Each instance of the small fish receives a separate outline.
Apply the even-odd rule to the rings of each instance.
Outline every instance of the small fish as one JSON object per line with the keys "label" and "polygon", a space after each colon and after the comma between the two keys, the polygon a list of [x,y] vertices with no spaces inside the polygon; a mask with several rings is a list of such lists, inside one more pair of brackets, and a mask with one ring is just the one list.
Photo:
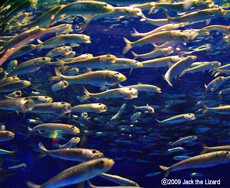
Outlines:
{"label": "small fish", "polygon": [[123,186],[130,186],[139,187],[139,185],[135,182],[131,180],[115,175],[107,174],[108,173],[104,173],[100,174],[101,175],[99,176],[103,178],[109,180]]}
{"label": "small fish", "polygon": [[15,134],[13,132],[4,130],[1,130],[0,133],[0,142],[7,141],[8,141],[14,138]]}
{"label": "small fish", "polygon": [[95,99],[104,98],[117,98],[122,97],[127,100],[135,98],[139,97],[138,96],[138,91],[136,89],[132,88],[124,87],[120,87],[122,88],[113,89],[98,93],[89,93],[84,87],[84,91],[85,95],[81,97],[80,98],[81,101],[88,100],[90,98],[97,98]]}
{"label": "small fish", "polygon": [[18,65],[18,61],[17,60],[14,60],[10,61],[7,65],[7,66],[5,70],[6,72],[10,72],[14,69],[16,69],[14,68]]}
{"label": "small fish", "polygon": [[209,152],[216,151],[230,151],[230,145],[219,146],[209,147],[204,144],[205,143],[200,142],[201,146],[202,144],[203,149],[201,153],[202,154]]}
{"label": "small fish", "polygon": [[167,177],[171,171],[181,170],[191,168],[200,168],[214,166],[219,164],[228,163],[230,159],[230,155],[229,151],[217,151],[219,152],[215,152],[199,155],[195,156],[179,162],[169,167],[161,166],[162,165],[158,166],[163,170],[165,171],[165,177]]}
{"label": "small fish", "polygon": [[39,148],[43,153],[43,154],[48,155],[53,157],[62,159],[66,160],[75,161],[83,162],[103,157],[103,153],[100,152],[100,151],[93,149],[75,148],[60,149],[52,150],[47,150],[41,142],[40,142],[38,146]]}
{"label": "small fish", "polygon": [[169,149],[166,151],[170,153],[182,151],[186,150],[182,147],[177,147]]}
{"label": "small fish", "polygon": [[44,188],[53,187],[57,188],[59,187],[66,186],[79,183],[85,181],[94,177],[102,173],[107,171],[114,165],[114,161],[112,159],[104,158],[99,158],[101,159],[96,159],[85,162],[80,164],[76,166],[71,167],[65,170],[59,174],[55,176],[42,185],[37,185],[27,181],[27,185],[32,188]]}
{"label": "small fish", "polygon": [[138,106],[140,107],[133,105],[134,109],[134,112],[139,111],[141,111],[142,113],[142,111],[146,113],[152,113],[150,114],[154,113],[154,109],[150,106],[148,104],[145,106]]}
{"label": "small fish", "polygon": [[132,123],[138,122],[139,117],[140,119],[141,113],[142,112],[135,112],[131,117],[130,119]]}
{"label": "small fish", "polygon": [[25,88],[31,85],[31,82],[26,80],[18,80],[20,81],[15,81],[7,83],[0,85],[0,93],[3,92],[10,92],[21,89]]}
{"label": "small fish", "polygon": [[213,92],[216,90],[225,82],[226,78],[222,76],[220,76],[218,77],[213,80],[207,85],[205,83],[205,90],[206,88],[205,92],[206,94],[208,90],[209,90]]}
{"label": "small fish", "polygon": [[170,118],[166,119],[162,121],[157,120],[157,121],[160,125],[163,124],[169,124],[169,125],[173,124],[182,123],[187,121],[191,121],[196,119],[194,114],[190,113],[186,114],[182,114],[174,116]]}
{"label": "small fish", "polygon": [[28,129],[30,133],[31,134],[37,131],[47,131],[51,132],[50,131],[54,132],[55,131],[59,131],[64,134],[69,134],[76,135],[80,133],[80,130],[75,126],[67,124],[57,123],[45,123],[43,124],[38,125],[34,127],[32,128],[34,129],[32,129],[28,127]]}
{"label": "small fish", "polygon": [[107,108],[106,105],[105,105],[101,103],[92,103],[90,104],[84,104],[73,106],[71,110],[71,113],[78,112],[92,112],[99,113],[106,112]]}
{"label": "small fish", "polygon": [[15,91],[9,94],[5,95],[7,99],[8,98],[17,98],[21,97],[22,93],[20,90],[16,90],[18,91]]}
{"label": "small fish", "polygon": [[117,113],[113,116],[112,117],[110,120],[111,121],[116,119],[124,112],[126,105],[126,103],[124,103],[120,108]]}
{"label": "small fish", "polygon": [[51,103],[46,103],[34,104],[33,109],[32,108],[31,112],[36,113],[44,113],[53,114],[62,115],[60,116],[67,114],[71,112],[71,104],[70,104],[66,102],[49,102]]}
{"label": "small fish", "polygon": [[70,148],[76,145],[80,142],[80,137],[75,137],[71,138],[66,144],[60,145],[59,143],[58,147],[59,149],[63,149]]}
{"label": "small fish", "polygon": [[15,169],[13,170],[20,168],[26,168],[27,167],[26,163],[21,163],[21,164],[13,166],[8,167],[8,169],[12,169],[10,170]]}
{"label": "small fish", "polygon": [[52,85],[51,88],[51,89],[53,92],[56,91],[60,90],[65,89],[69,86],[69,83],[67,81],[63,80],[62,80],[57,83]]}
{"label": "small fish", "polygon": [[171,142],[171,146],[177,145],[181,145],[182,143],[189,142],[196,140],[198,137],[194,135],[190,135],[192,136],[189,136],[181,138],[178,140],[172,143]]}

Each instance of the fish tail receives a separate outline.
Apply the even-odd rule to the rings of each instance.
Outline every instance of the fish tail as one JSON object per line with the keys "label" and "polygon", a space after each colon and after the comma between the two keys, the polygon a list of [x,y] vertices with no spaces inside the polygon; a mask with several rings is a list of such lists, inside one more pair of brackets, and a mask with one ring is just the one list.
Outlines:
{"label": "fish tail", "polygon": [[28,181],[28,182],[25,183],[28,185],[28,187],[33,188],[40,188],[41,186]]}
{"label": "fish tail", "polygon": [[167,22],[169,23],[171,19],[171,18],[165,9],[162,9],[164,12],[167,18]]}
{"label": "fish tail", "polygon": [[27,128],[29,132],[25,138],[26,139],[30,136],[32,132],[32,128],[28,127]]}
{"label": "fish tail", "polygon": [[162,76],[164,79],[165,80],[166,80],[168,84],[172,87],[173,87],[172,83],[164,76],[166,75],[162,75]]}
{"label": "fish tail", "polygon": [[200,154],[203,154],[208,152],[209,150],[210,152],[210,148],[203,143],[201,142],[199,142],[203,148],[203,149]]}
{"label": "fish tail", "polygon": [[205,89],[205,94],[206,94],[208,90],[208,86],[206,84],[204,85]]}
{"label": "fish tail", "polygon": [[37,41],[39,44],[37,49],[39,53],[42,49],[43,47],[43,42],[41,40],[37,39]]}
{"label": "fish tail", "polygon": [[94,186],[88,179],[87,182],[90,188],[95,188],[97,186]]}
{"label": "fish tail", "polygon": [[90,94],[86,89],[85,87],[83,88],[84,90],[85,95],[81,97],[80,96],[80,100],[81,102],[89,99],[90,98],[91,98]]}
{"label": "fish tail", "polygon": [[160,165],[159,167],[163,170],[167,172],[165,172],[165,177],[167,177],[169,175],[170,171],[169,172],[169,167],[164,166]]}
{"label": "fish tail", "polygon": [[[215,73],[217,73],[218,71],[217,71],[217,68],[214,68],[211,70],[211,76],[213,76],[214,74],[216,75]],[[218,75],[218,74],[217,75]]]}
{"label": "fish tail", "polygon": [[[151,14],[154,11],[154,13],[157,13],[158,12],[158,10],[155,10],[156,7],[158,7],[156,6],[158,4],[153,2],[153,3],[151,3],[151,6],[152,6],[148,14]],[[155,10],[155,11],[154,10]]]}
{"label": "fish tail", "polygon": [[162,122],[156,119],[157,123],[158,121],[159,127]]}
{"label": "fish tail", "polygon": [[179,78],[185,74],[186,72],[186,70],[185,70],[177,77]]}
{"label": "fish tail", "polygon": [[63,77],[63,76],[59,70],[57,69],[59,68],[55,68],[55,73],[58,79],[62,79]]}
{"label": "fish tail", "polygon": [[131,36],[136,37],[140,35],[140,32],[139,34],[135,28],[133,28],[134,32],[134,33],[131,34]]}
{"label": "fish tail", "polygon": [[205,113],[208,111],[208,107],[202,102],[201,101],[202,106],[206,109],[202,112]]}
{"label": "fish tail", "polygon": [[123,37],[124,41],[125,41],[126,45],[123,50],[122,53],[125,54],[133,47],[132,44],[127,38]]}
{"label": "fish tail", "polygon": [[134,61],[137,57],[138,59],[138,54],[134,53],[136,52],[131,51],[131,52],[135,58],[134,57]]}
{"label": "fish tail", "polygon": [[44,153],[46,153],[48,151],[42,143],[41,142],[38,144],[38,148]]}

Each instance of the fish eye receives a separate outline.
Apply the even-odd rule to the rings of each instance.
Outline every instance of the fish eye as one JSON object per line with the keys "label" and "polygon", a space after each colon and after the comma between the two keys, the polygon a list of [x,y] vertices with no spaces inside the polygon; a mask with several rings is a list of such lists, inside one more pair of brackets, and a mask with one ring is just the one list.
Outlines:
{"label": "fish eye", "polygon": [[104,161],[100,161],[99,163],[100,165],[104,165]]}
{"label": "fish eye", "polygon": [[121,73],[116,72],[118,73],[113,74],[116,76],[117,76]]}
{"label": "fish eye", "polygon": [[18,91],[14,94],[19,95],[20,95],[20,92]]}
{"label": "fish eye", "polygon": [[97,153],[96,150],[93,150],[92,153],[95,154]]}
{"label": "fish eye", "polygon": [[64,105],[66,103],[62,102],[61,101],[61,105]]}
{"label": "fish eye", "polygon": [[73,126],[69,129],[74,130],[76,128]]}
{"label": "fish eye", "polygon": [[132,88],[129,88],[129,90],[132,90]]}
{"label": "fish eye", "polygon": [[42,59],[44,62],[46,58],[44,57]]}

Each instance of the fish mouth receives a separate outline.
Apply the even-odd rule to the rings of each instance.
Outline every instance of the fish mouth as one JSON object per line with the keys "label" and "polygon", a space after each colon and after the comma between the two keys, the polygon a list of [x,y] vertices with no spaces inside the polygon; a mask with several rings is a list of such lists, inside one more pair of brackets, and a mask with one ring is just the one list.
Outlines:
{"label": "fish mouth", "polygon": [[124,76],[125,77],[120,77],[120,81],[122,82],[127,80],[128,79]]}

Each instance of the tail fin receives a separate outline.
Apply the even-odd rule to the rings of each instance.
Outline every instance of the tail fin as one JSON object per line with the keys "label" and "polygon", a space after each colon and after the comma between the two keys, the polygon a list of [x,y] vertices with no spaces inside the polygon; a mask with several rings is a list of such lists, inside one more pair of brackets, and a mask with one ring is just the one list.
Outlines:
{"label": "tail fin", "polygon": [[202,102],[201,101],[202,106],[206,109],[202,112],[205,113],[208,111],[208,107]]}
{"label": "tail fin", "polygon": [[162,75],[162,76],[164,79],[165,80],[166,80],[168,84],[172,87],[173,87],[172,83],[164,76],[166,75]]}
{"label": "tail fin", "polygon": [[187,71],[185,70],[177,77],[179,78],[184,75]]}
{"label": "tail fin", "polygon": [[87,88],[83,87],[85,95],[81,97],[80,96],[80,100],[81,102],[89,99],[90,97],[91,99],[90,93],[85,89]]}
{"label": "tail fin", "polygon": [[39,53],[42,49],[43,47],[43,42],[41,40],[37,39],[37,41],[39,44],[38,48],[37,49]]}
{"label": "tail fin", "polygon": [[170,167],[168,167],[160,165],[159,167],[163,170],[166,171],[165,174],[165,178],[169,175],[170,171],[169,170]]}
{"label": "tail fin", "polygon": [[203,143],[202,142],[198,142],[202,145],[203,149],[200,154],[202,154],[206,153],[210,151],[210,148]]}
{"label": "tail fin", "polygon": [[94,186],[88,179],[87,181],[88,183],[90,188],[95,188],[97,186]]}
{"label": "tail fin", "polygon": [[133,28],[134,32],[134,33],[131,34],[132,37],[136,37],[140,36],[140,32],[139,34],[135,28]]}
{"label": "tail fin", "polygon": [[48,150],[46,149],[44,145],[40,142],[38,145],[38,147],[43,153],[47,153]]}
{"label": "tail fin", "polygon": [[127,39],[124,37],[123,36],[124,42],[125,40],[126,45],[123,50],[122,53],[123,54],[125,54],[133,47],[131,42]]}
{"label": "tail fin", "polygon": [[208,90],[208,87],[205,83],[204,87],[205,85],[205,94],[206,94]]}
{"label": "tail fin", "polygon": [[133,54],[134,58],[134,60],[138,58],[139,55],[132,51],[130,52]]}
{"label": "tail fin", "polygon": [[25,183],[28,185],[28,187],[33,188],[40,188],[41,186],[28,181],[28,182]]}
{"label": "tail fin", "polygon": [[55,73],[58,79],[62,79],[63,77],[63,76],[59,70],[57,69],[59,68],[55,68]]}
{"label": "tail fin", "polygon": [[171,19],[171,18],[165,9],[162,9],[164,12],[168,20],[166,21],[169,23]]}

